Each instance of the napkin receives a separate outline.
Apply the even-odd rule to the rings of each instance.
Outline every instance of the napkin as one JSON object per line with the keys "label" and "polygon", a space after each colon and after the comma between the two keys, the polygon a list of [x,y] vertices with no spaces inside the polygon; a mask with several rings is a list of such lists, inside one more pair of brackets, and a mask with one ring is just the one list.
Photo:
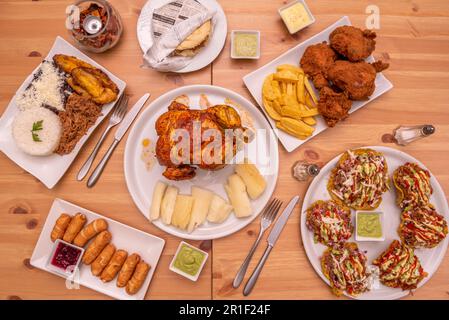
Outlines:
{"label": "napkin", "polygon": [[143,67],[149,67],[163,72],[176,71],[182,69],[190,63],[194,57],[187,57],[171,55],[177,46],[186,38],[208,20],[211,20],[212,27],[211,36],[213,32],[213,27],[215,24],[215,10],[213,10],[203,7],[203,10],[192,16],[175,24],[171,27],[164,30],[164,33],[156,37],[153,32],[154,24],[154,20],[152,23],[150,37],[151,35],[150,47],[144,55],[143,58],[144,60]]}

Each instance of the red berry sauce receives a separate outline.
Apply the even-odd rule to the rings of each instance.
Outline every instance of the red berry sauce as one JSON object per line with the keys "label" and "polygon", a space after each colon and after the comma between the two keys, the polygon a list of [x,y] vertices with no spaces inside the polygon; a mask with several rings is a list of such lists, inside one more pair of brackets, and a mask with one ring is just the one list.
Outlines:
{"label": "red berry sauce", "polygon": [[59,242],[52,259],[51,264],[66,271],[67,267],[76,265],[81,253],[81,250],[61,242]]}

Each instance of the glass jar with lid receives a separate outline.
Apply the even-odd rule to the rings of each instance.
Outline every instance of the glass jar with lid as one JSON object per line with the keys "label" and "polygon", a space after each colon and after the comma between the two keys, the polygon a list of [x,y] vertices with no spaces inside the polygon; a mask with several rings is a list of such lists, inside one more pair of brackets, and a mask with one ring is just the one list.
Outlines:
{"label": "glass jar with lid", "polygon": [[71,21],[71,27],[69,32],[79,48],[96,53],[101,53],[115,46],[118,42],[121,36],[123,29],[122,21],[118,12],[108,1],[102,0],[96,0],[90,1],[82,0],[75,3],[72,7],[72,19],[74,14],[79,15]]}

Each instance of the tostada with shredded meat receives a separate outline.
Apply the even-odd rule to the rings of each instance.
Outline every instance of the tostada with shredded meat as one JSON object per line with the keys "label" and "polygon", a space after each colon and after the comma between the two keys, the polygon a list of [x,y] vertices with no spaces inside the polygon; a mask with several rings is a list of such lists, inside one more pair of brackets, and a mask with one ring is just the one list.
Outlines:
{"label": "tostada with shredded meat", "polygon": [[437,213],[433,206],[429,204],[428,206],[406,208],[401,215],[401,222],[398,231],[400,237],[405,244],[413,248],[432,248],[438,245],[446,236],[448,232],[448,228],[447,223],[443,216]]}
{"label": "tostada with shredded meat", "polygon": [[341,245],[351,237],[354,228],[351,222],[351,214],[350,209],[339,204],[331,200],[328,201],[318,200],[309,207],[306,212],[306,227],[314,233],[314,241],[329,246]]}
{"label": "tostada with shredded meat", "polygon": [[349,241],[339,248],[332,248],[330,247],[326,250],[321,258],[321,266],[324,274],[329,281],[333,293],[338,296],[342,295],[344,291],[353,297],[369,290],[369,276],[367,272],[367,257],[363,252],[359,250],[357,244]]}
{"label": "tostada with shredded meat", "polygon": [[414,253],[414,249],[402,243],[398,240],[394,240],[390,245],[387,250],[382,253],[378,258],[373,261],[373,265],[378,266],[380,273],[380,280],[385,286],[396,288],[400,288],[403,290],[409,290],[416,289],[418,285],[427,275],[422,266],[419,259]]}
{"label": "tostada with shredded meat", "polygon": [[327,188],[330,195],[336,202],[356,210],[374,210],[379,206],[382,200],[382,194],[389,190],[389,183],[388,168],[386,160],[383,154],[377,151],[370,149],[357,149],[355,150],[347,150],[340,158],[336,166],[332,171],[327,186]]}
{"label": "tostada with shredded meat", "polygon": [[397,191],[397,204],[402,208],[409,206],[425,206],[429,203],[433,190],[430,181],[430,175],[429,171],[422,168],[415,163],[407,163],[395,169],[393,176],[393,182]]}

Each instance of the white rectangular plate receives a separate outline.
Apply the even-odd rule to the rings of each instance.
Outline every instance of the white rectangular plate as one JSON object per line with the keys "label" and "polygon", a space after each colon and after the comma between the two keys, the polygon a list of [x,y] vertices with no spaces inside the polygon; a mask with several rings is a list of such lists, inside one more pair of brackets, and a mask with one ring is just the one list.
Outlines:
{"label": "white rectangular plate", "polygon": [[[329,34],[336,28],[345,25],[351,25],[349,18],[345,16],[321,32],[312,37],[291,49],[262,67],[251,73],[243,77],[243,81],[250,92],[269,120],[273,128],[276,128],[274,120],[270,118],[263,108],[262,95],[262,88],[264,80],[269,74],[276,72],[276,67],[281,64],[289,64],[298,65],[301,57],[308,46],[326,41],[329,42]],[[328,128],[323,118],[318,116],[313,135],[305,140],[301,140],[294,137],[283,131],[275,129],[276,134],[283,145],[289,153],[324,130]],[[393,85],[382,73],[378,73],[375,81],[376,87],[375,91],[367,101],[354,101],[350,113],[354,112],[381,95],[392,89]],[[371,62],[375,60],[371,55],[367,60]]]}
{"label": "white rectangular plate", "polygon": [[33,266],[62,277],[63,276],[48,269],[47,264],[53,248],[53,243],[50,238],[50,234],[57,219],[62,213],[67,213],[73,215],[79,212],[85,214],[87,218],[87,223],[99,218],[105,219],[109,225],[108,229],[112,235],[112,243],[119,249],[126,250],[129,254],[136,253],[140,255],[142,259],[151,266],[149,273],[142,287],[136,294],[131,296],[126,293],[125,288],[117,288],[115,279],[107,283],[103,283],[99,278],[92,275],[90,266],[80,264],[79,276],[78,280],[79,284],[112,297],[117,299],[128,300],[143,300],[145,296],[154,273],[166,241],[160,238],[146,233],[103,216],[60,199],[56,198],[53,203],[42,231],[36,245],[30,262]]}
{"label": "white rectangular plate", "polygon": [[[14,162],[40,180],[48,188],[52,189],[65,173],[73,161],[84,144],[95,129],[105,118],[112,109],[115,103],[113,102],[103,106],[101,115],[96,122],[78,142],[73,151],[69,154],[61,156],[56,154],[43,157],[30,156],[21,151],[16,145],[12,136],[12,123],[19,110],[15,102],[17,95],[22,93],[31,81],[35,72],[36,72],[40,64],[26,79],[17,91],[15,95],[11,100],[7,108],[0,119],[0,150],[8,156]],[[55,54],[64,54],[74,56],[85,61],[94,66],[104,71],[118,87],[120,91],[119,96],[123,94],[126,86],[126,83],[111,73],[103,67],[74,47],[58,35],[49,53],[44,59],[51,60]]]}

